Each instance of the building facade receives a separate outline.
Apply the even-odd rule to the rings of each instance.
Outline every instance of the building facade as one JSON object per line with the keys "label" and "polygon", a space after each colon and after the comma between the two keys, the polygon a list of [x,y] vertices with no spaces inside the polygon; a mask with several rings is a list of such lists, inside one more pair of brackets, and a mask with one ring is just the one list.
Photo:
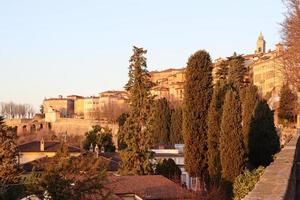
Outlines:
{"label": "building facade", "polygon": [[281,88],[284,82],[283,63],[282,57],[283,51],[283,45],[279,44],[276,45],[276,50],[272,51],[269,52],[262,55],[250,65],[252,72],[253,80],[253,84],[257,86],[259,90],[259,91],[263,97],[267,96],[271,97],[272,96],[278,96]]}
{"label": "building facade", "polygon": [[157,98],[165,98],[169,100],[171,102],[181,102],[183,99],[184,93],[185,73],[185,68],[177,69],[171,69],[173,68],[161,71],[154,71],[150,72],[151,80],[155,85],[151,90],[151,94],[155,96]]}

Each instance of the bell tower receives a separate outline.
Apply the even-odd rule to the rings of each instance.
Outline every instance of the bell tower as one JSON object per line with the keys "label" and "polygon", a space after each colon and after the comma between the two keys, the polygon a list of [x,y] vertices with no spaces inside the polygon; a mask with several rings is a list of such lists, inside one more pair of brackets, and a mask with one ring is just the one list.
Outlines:
{"label": "bell tower", "polygon": [[258,54],[265,53],[265,49],[266,43],[262,34],[262,32],[260,32],[260,34],[257,40],[256,44],[256,48],[255,53]]}

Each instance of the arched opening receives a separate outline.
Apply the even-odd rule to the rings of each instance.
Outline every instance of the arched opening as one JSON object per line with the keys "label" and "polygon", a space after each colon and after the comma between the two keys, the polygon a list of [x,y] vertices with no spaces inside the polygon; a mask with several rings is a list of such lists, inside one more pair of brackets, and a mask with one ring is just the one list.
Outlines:
{"label": "arched opening", "polygon": [[30,128],[30,133],[34,133],[36,130],[36,125],[34,123]]}
{"label": "arched opening", "polygon": [[48,128],[50,131],[52,127],[51,123],[48,123]]}
{"label": "arched opening", "polygon": [[22,131],[23,133],[27,133],[27,126],[25,125],[22,126]]}

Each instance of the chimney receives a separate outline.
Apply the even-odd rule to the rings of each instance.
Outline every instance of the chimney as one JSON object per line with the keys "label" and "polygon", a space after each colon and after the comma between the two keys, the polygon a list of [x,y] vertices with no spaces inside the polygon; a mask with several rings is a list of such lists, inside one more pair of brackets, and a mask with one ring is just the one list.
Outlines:
{"label": "chimney", "polygon": [[93,144],[91,142],[89,151],[92,152],[93,152]]}
{"label": "chimney", "polygon": [[40,142],[40,151],[42,151],[43,153],[44,149],[44,145],[45,147],[44,143],[44,139],[42,138]]}
{"label": "chimney", "polygon": [[97,144],[95,146],[95,152],[94,150],[96,158],[98,158],[99,154],[99,148]]}

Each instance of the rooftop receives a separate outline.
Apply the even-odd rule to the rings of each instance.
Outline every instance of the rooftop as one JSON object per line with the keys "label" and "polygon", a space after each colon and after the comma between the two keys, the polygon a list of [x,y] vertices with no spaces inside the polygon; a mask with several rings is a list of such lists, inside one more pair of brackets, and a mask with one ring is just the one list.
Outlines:
{"label": "rooftop", "polygon": [[158,175],[150,175],[146,176],[113,176],[109,177],[109,181],[108,188],[112,189],[114,194],[120,196],[128,194],[134,194],[145,200],[164,199],[192,199],[192,193],[185,189],[168,179],[162,176]]}
{"label": "rooftop", "polygon": [[[17,146],[19,152],[41,152],[40,145],[40,141],[33,141],[31,142],[25,143]],[[60,142],[56,141],[45,141],[44,144],[44,151],[42,152],[57,152],[60,146]],[[73,146],[68,146],[68,149],[70,153],[72,153],[81,152],[80,148]]]}

